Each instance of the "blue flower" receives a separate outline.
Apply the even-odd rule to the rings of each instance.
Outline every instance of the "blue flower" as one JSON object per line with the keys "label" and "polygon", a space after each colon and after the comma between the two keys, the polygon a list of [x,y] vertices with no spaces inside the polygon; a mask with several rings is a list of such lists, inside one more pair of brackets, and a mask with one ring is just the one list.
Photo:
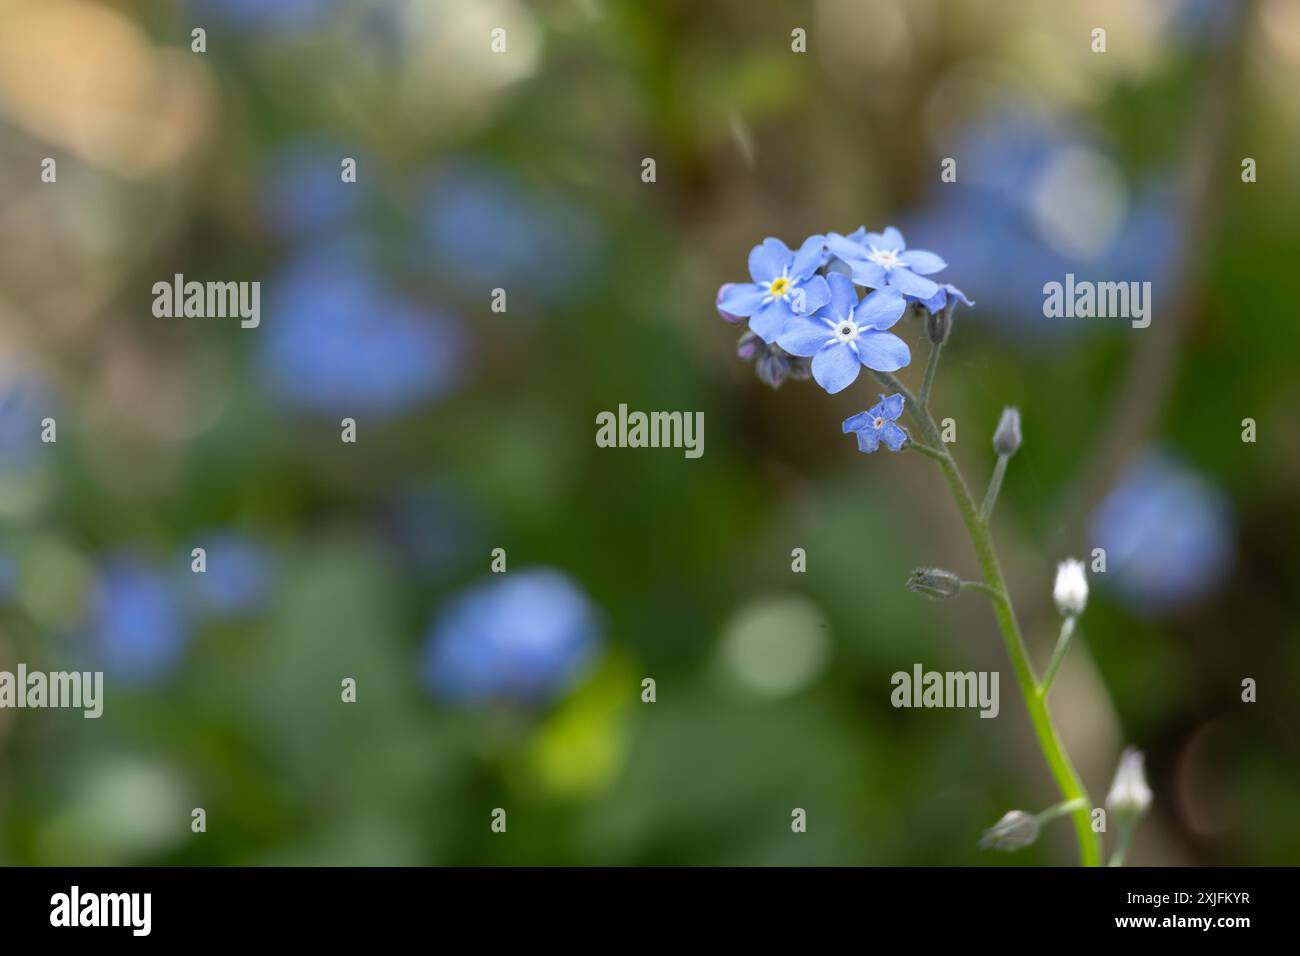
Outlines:
{"label": "blue flower", "polygon": [[939,288],[936,282],[924,277],[946,268],[946,262],[936,254],[921,250],[907,250],[903,235],[891,225],[882,233],[867,233],[864,226],[847,236],[831,233],[824,238],[827,250],[850,266],[853,279],[858,285],[873,289],[879,289],[888,286],[903,294],[926,300],[934,296]]}
{"label": "blue flower", "polygon": [[41,441],[42,421],[45,417],[55,417],[57,410],[53,393],[45,378],[33,370],[5,362],[0,364],[0,474],[20,471],[36,462],[46,447]]}
{"label": "blue flower", "polygon": [[89,637],[94,651],[108,673],[128,683],[146,684],[157,682],[172,673],[179,664],[189,643],[190,633],[175,587],[162,573],[131,558],[118,557],[111,561],[96,583],[90,605]]}
{"label": "blue flower", "polygon": [[753,282],[731,284],[720,289],[716,307],[723,316],[748,317],[750,329],[768,343],[775,341],[793,318],[812,313],[826,305],[830,297],[825,278],[814,273],[825,263],[824,236],[812,236],[807,239],[796,253],[791,251],[781,240],[769,237],[751,250],[748,265]]}
{"label": "blue flower", "polygon": [[[290,237],[315,234],[343,224],[360,208],[370,191],[369,158],[358,153],[357,147],[322,139],[299,140],[279,150],[263,169],[258,191],[263,221],[279,236]],[[341,180],[343,157],[355,158],[361,168],[357,181],[349,183]]]}
{"label": "blue flower", "polygon": [[1102,578],[1128,604],[1141,612],[1155,613],[1192,603],[1210,593],[1224,578],[1232,562],[1232,520],[1224,493],[1174,458],[1162,453],[1148,453],[1130,466],[1094,513],[1091,524],[1093,544],[1106,550],[1107,572]]}
{"label": "blue flower", "polygon": [[937,292],[932,296],[926,299],[914,299],[918,302],[932,315],[938,312],[946,306],[950,300],[958,300],[968,307],[972,307],[975,303],[966,296],[964,292],[951,284],[944,284],[939,286]]}
{"label": "blue flower", "polygon": [[893,289],[880,289],[859,300],[852,280],[838,273],[827,276],[830,301],[813,316],[792,316],[776,344],[794,356],[812,357],[812,375],[829,394],[837,393],[855,381],[862,365],[878,371],[894,371],[910,363],[910,350],[902,339],[886,330],[895,324],[907,307],[903,296]]}
{"label": "blue flower", "polygon": [[[527,298],[554,304],[568,302],[585,288],[587,278],[598,270],[603,242],[601,223],[587,207],[564,193],[533,187],[491,164],[464,161],[439,169],[420,206],[422,235],[426,243],[419,246],[420,268],[427,268],[427,248],[436,262],[441,279],[476,299],[489,288],[527,287]],[[515,308],[515,292],[511,291],[511,310]]]}
{"label": "blue flower", "polygon": [[235,616],[257,612],[264,606],[274,584],[275,570],[271,557],[262,547],[239,533],[224,530],[204,543],[206,555],[205,572],[193,575],[196,595],[203,610],[217,616]]}
{"label": "blue flower", "polygon": [[852,416],[843,422],[842,429],[845,434],[856,432],[859,450],[865,453],[875,452],[882,440],[891,451],[898,452],[908,439],[907,433],[896,422],[904,408],[904,398],[900,392],[888,397],[881,395],[881,401],[870,409]]}
{"label": "blue flower", "polygon": [[531,569],[511,572],[480,585],[457,598],[437,618],[424,649],[424,673],[430,688],[441,697],[464,703],[479,703],[502,698],[541,703],[571,686],[594,655],[598,644],[597,614],[586,595],[569,577],[553,569]]}
{"label": "blue flower", "polygon": [[461,328],[444,315],[415,306],[384,287],[373,274],[351,261],[344,250],[312,256],[289,269],[271,288],[271,307],[260,342],[259,373],[270,394],[293,408],[325,415],[391,417],[444,394],[461,382],[466,345]]}

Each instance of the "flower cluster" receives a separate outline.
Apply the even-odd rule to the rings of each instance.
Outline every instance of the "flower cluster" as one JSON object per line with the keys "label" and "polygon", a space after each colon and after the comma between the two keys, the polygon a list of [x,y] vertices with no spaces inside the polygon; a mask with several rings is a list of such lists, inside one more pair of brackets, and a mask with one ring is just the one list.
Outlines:
{"label": "flower cluster", "polygon": [[[769,237],[751,250],[749,258],[750,283],[726,283],[719,290],[715,304],[720,315],[732,324],[747,321],[748,330],[741,338],[737,354],[754,362],[759,378],[775,388],[787,377],[812,378],[830,395],[842,391],[855,381],[863,367],[886,374],[909,365],[912,355],[906,342],[890,330],[910,307],[949,320],[957,303],[973,304],[959,289],[927,278],[947,267],[943,259],[930,251],[908,249],[901,233],[894,226],[873,234],[862,227],[847,235],[832,233],[810,236],[795,252],[779,239]],[[882,441],[893,451],[900,451],[908,436],[896,422],[903,408],[903,395],[896,394],[843,422],[844,433],[856,433],[861,452],[874,452]]]}

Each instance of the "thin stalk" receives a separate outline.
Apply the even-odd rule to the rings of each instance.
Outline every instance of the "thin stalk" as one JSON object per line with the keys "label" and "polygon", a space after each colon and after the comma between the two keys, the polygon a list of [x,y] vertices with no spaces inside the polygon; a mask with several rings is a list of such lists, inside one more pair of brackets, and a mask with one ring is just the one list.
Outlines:
{"label": "thin stalk", "polygon": [[929,443],[943,452],[938,462],[975,548],[985,583],[993,596],[994,613],[1040,749],[1065,802],[1083,800],[1072,813],[1081,865],[1098,867],[1101,862],[1100,846],[1091,828],[1087,793],[1062,744],[1044,700],[1037,692],[1037,682],[1006,585],[996,550],[986,521],[982,519],[960,469],[943,444],[938,429],[927,411],[911,398],[910,392],[891,373],[875,373],[879,381],[904,395],[912,417]]}
{"label": "thin stalk", "polygon": [[1069,616],[1064,619],[1058,640],[1048,667],[1040,683],[1038,691],[1039,696],[1045,698],[1060,666],[1064,659],[1074,632],[1077,619],[1075,616]]}
{"label": "thin stalk", "polygon": [[923,378],[921,389],[918,398],[919,407],[928,411],[931,393],[938,366],[943,344],[934,342],[931,347]]}
{"label": "thin stalk", "polygon": [[1119,832],[1117,836],[1117,844],[1107,866],[1114,867],[1123,867],[1135,827],[1135,820],[1126,820],[1121,823]]}
{"label": "thin stalk", "polygon": [[1006,455],[999,455],[980,511],[981,520],[987,523],[991,516],[1001,489],[1010,457]]}

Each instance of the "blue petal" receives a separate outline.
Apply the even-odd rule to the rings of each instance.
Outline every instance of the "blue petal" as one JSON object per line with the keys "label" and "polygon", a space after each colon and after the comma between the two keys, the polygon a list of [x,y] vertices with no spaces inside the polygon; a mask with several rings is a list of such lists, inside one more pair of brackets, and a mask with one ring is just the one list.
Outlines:
{"label": "blue petal", "polygon": [[922,250],[909,250],[902,253],[899,258],[910,267],[913,272],[919,275],[928,275],[940,271],[946,267],[946,262],[940,257],[934,253]]}
{"label": "blue petal", "polygon": [[791,272],[792,278],[801,279],[809,277],[826,262],[827,256],[825,241],[826,237],[821,235],[814,235],[807,238],[794,257]]}
{"label": "blue petal", "polygon": [[879,448],[879,436],[875,429],[868,428],[857,432],[857,439],[859,451],[866,453],[873,453]]}
{"label": "blue petal", "polygon": [[892,451],[899,451],[908,438],[906,433],[901,427],[891,422],[883,426],[880,430],[880,437]]}
{"label": "blue petal", "polygon": [[829,233],[825,238],[825,244],[829,253],[845,261],[852,262],[864,259],[868,251],[862,244],[851,237],[847,237],[834,233]]}
{"label": "blue petal", "polygon": [[855,381],[860,371],[859,361],[851,349],[845,345],[837,344],[822,349],[813,358],[811,369],[815,380],[830,394],[838,393]]}
{"label": "blue petal", "polygon": [[892,421],[898,419],[903,410],[904,404],[904,398],[901,393],[897,393],[891,396],[881,396],[881,401],[877,406],[880,411],[880,415],[887,420]]}
{"label": "blue petal", "polygon": [[939,289],[938,284],[931,280],[918,275],[903,267],[896,267],[889,271],[888,282],[889,286],[906,295],[910,295],[922,299],[927,299],[934,295]]}
{"label": "blue petal", "polygon": [[726,287],[722,290],[717,302],[717,307],[722,311],[736,316],[747,317],[753,315],[760,307],[762,299],[766,297],[766,290],[756,284],[736,283]]}
{"label": "blue petal", "polygon": [[858,296],[852,280],[844,275],[837,273],[831,273],[827,278],[830,296],[830,300],[828,312],[831,320],[840,321],[850,317],[858,303]]}
{"label": "blue petal", "polygon": [[749,268],[751,276],[756,283],[768,283],[783,273],[784,268],[793,262],[793,254],[781,240],[769,237],[752,249],[749,258]]}
{"label": "blue petal", "polygon": [[[829,303],[831,298],[830,290],[826,279],[820,276],[813,276],[797,288],[791,297],[794,303],[803,307],[791,310],[798,314],[810,314],[820,309]],[[802,296],[802,303],[797,301]]]}
{"label": "blue petal", "polygon": [[973,300],[969,299],[963,291],[948,283],[944,288],[948,296],[953,296],[959,299],[962,303],[968,307],[973,307],[975,304]]}
{"label": "blue petal", "polygon": [[749,322],[749,328],[769,344],[777,338],[784,330],[787,321],[791,318],[792,314],[783,300],[774,299],[754,313]]}
{"label": "blue petal", "polygon": [[910,364],[910,351],[906,343],[900,337],[888,332],[864,332],[855,341],[862,364],[877,371],[891,372]]}
{"label": "blue petal", "polygon": [[854,312],[854,318],[859,325],[865,325],[878,330],[884,330],[893,326],[906,310],[906,300],[896,290],[885,288],[871,292],[858,305]]}
{"label": "blue petal", "polygon": [[855,261],[850,263],[854,282],[867,288],[876,289],[886,286],[888,279],[888,272],[877,263],[866,261]]}
{"label": "blue petal", "polygon": [[826,321],[818,317],[796,316],[791,318],[776,341],[781,348],[792,355],[803,357],[809,357],[817,355],[834,338]]}
{"label": "blue petal", "polygon": [[865,244],[872,248],[897,252],[902,252],[906,247],[904,239],[899,230],[892,226],[886,228],[883,233],[867,233],[864,240]]}
{"label": "blue petal", "polygon": [[858,431],[869,427],[874,418],[872,411],[864,411],[851,416],[842,423],[842,432],[847,433],[854,431]]}

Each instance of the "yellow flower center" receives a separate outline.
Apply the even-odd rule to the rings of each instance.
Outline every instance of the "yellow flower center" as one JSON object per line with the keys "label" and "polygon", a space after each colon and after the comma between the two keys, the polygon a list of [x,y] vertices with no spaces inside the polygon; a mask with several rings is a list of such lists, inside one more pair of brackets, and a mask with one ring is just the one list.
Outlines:
{"label": "yellow flower center", "polygon": [[769,286],[769,294],[775,298],[783,299],[789,294],[791,287],[791,281],[788,277],[782,276],[772,280]]}

